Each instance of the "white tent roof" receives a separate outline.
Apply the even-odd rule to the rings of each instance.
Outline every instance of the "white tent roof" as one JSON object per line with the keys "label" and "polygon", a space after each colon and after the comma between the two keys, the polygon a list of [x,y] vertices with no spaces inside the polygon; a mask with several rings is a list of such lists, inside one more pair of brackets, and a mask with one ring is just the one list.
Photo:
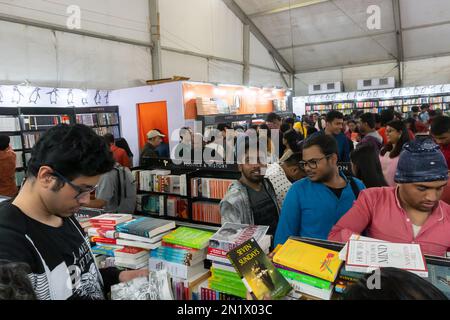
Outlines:
{"label": "white tent roof", "polygon": [[[401,60],[401,55],[406,60],[446,55],[450,55],[450,14],[450,1],[445,0],[283,0],[235,0],[235,1],[297,73],[354,65]],[[367,21],[371,15],[366,11],[370,5],[377,5],[381,10],[381,30],[368,30]],[[402,40],[397,44],[397,24]],[[394,9],[396,1],[399,1],[399,16]],[[398,15],[400,21],[396,24]]]}

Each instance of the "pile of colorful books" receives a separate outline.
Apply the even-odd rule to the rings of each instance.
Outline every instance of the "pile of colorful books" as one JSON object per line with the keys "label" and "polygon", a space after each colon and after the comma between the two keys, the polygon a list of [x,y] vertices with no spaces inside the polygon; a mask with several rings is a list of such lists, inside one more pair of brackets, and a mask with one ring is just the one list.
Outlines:
{"label": "pile of colorful books", "polygon": [[209,270],[205,269],[204,265],[206,257],[206,248],[211,237],[214,233],[210,231],[186,227],[181,227],[162,237],[162,245],[158,248],[150,252],[149,268],[151,272],[166,269],[172,280],[173,289],[174,295],[177,300],[188,300],[193,299],[193,295],[200,283],[209,277]]}
{"label": "pile of colorful books", "polygon": [[161,246],[162,237],[166,235],[176,227],[174,222],[146,217],[133,219],[132,215],[120,214],[107,214],[91,219],[92,227],[88,230],[88,234],[92,243],[97,243],[93,250],[94,253],[110,256],[115,258],[115,266],[122,268],[133,269],[140,269],[147,266],[148,262],[149,250],[155,249]]}
{"label": "pile of colorful books", "polygon": [[208,283],[208,288],[217,292],[229,295],[245,299],[247,296],[247,289],[230,261],[227,257],[228,252],[248,240],[254,238],[259,244],[266,254],[270,253],[271,237],[266,234],[269,227],[265,226],[253,226],[241,224],[225,223],[219,231],[210,239],[209,243],[207,259],[212,262],[212,266],[211,271],[212,275]]}
{"label": "pile of colorful books", "polygon": [[342,262],[339,258],[339,252],[334,251],[315,246],[298,241],[289,239],[285,244],[276,248],[273,261],[278,270],[288,281],[295,291],[311,297],[326,300],[330,300],[334,291],[334,283],[339,273]]}

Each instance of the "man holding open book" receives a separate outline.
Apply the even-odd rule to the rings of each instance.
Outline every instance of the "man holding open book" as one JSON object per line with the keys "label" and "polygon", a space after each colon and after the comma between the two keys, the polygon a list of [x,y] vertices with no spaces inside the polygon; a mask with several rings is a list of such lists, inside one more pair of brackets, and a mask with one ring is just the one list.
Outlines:
{"label": "man holding open book", "polygon": [[438,146],[431,139],[413,141],[405,145],[400,157],[394,181],[399,185],[395,188],[376,188],[363,191],[351,210],[334,226],[329,236],[329,240],[333,241],[346,242],[354,234],[366,233],[369,237],[396,243],[416,243],[421,245],[424,254],[439,256],[444,256],[450,247],[450,206],[439,200],[448,181],[448,169],[446,161]]}

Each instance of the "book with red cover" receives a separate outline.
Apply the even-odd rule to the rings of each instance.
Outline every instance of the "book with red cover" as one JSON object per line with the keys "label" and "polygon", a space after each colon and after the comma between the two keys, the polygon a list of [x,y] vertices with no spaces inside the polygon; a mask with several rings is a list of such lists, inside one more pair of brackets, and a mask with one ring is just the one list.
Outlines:
{"label": "book with red cover", "polygon": [[112,239],[100,237],[91,237],[90,240],[93,243],[109,244],[116,245],[117,243],[116,239]]}

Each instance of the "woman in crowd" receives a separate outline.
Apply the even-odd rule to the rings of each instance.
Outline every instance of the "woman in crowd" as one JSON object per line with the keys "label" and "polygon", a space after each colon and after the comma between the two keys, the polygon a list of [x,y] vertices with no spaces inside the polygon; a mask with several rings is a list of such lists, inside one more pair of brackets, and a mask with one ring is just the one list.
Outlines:
{"label": "woman in crowd", "polygon": [[127,142],[124,138],[120,138],[116,140],[115,143],[116,146],[125,150],[127,154],[130,159],[130,163],[133,164],[133,157],[134,155],[131,150]]}
{"label": "woman in crowd", "polygon": [[383,174],[389,186],[393,187],[396,186],[394,179],[397,168],[399,157],[404,145],[411,140],[407,129],[405,124],[401,121],[394,120],[387,124],[386,132],[388,140],[388,144],[384,147],[382,149],[380,153],[380,160],[382,168]]}
{"label": "woman in crowd", "polygon": [[298,153],[301,151],[299,147],[299,143],[303,140],[301,135],[296,132],[298,131],[293,130],[289,130],[283,134],[283,143],[285,147],[286,148],[284,153],[279,162],[283,162],[290,158],[294,153]]}
{"label": "woman in crowd", "polygon": [[352,167],[352,171],[355,177],[361,180],[367,188],[382,187],[388,186],[383,174],[379,158],[377,152],[372,145],[368,144],[358,146],[355,150],[351,152],[350,156]]}

